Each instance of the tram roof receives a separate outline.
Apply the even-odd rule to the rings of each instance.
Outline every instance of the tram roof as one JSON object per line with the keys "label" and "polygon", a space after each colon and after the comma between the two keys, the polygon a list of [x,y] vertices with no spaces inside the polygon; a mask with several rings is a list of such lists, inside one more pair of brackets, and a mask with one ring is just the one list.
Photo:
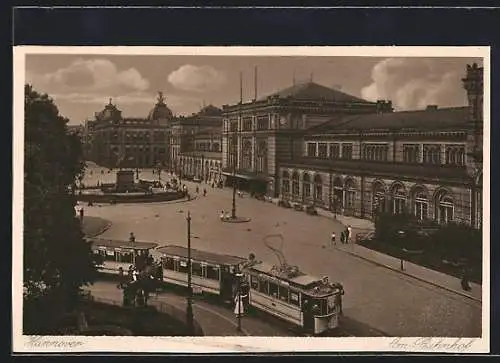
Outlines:
{"label": "tram roof", "polygon": [[[248,260],[240,257],[216,253],[193,249],[191,249],[191,258],[198,261],[202,261],[215,264],[222,264],[237,265]],[[168,255],[172,255],[181,257],[186,258],[188,257],[188,250],[186,247],[174,245],[166,245],[168,246],[163,246],[157,249],[160,253]]]}
{"label": "tram roof", "polygon": [[272,265],[265,262],[259,262],[249,268],[251,268],[262,273],[279,278],[285,281],[292,283],[301,287],[306,288],[316,283],[319,279],[319,278],[309,275],[299,271],[294,275],[288,275],[285,273],[276,271],[276,266]]}
{"label": "tram roof", "polygon": [[126,240],[116,240],[100,238],[92,238],[88,240],[90,240],[93,246],[98,246],[115,248],[119,248],[136,249],[136,250],[143,249],[152,249],[156,248],[159,244],[152,242],[143,242],[137,241],[133,242]]}

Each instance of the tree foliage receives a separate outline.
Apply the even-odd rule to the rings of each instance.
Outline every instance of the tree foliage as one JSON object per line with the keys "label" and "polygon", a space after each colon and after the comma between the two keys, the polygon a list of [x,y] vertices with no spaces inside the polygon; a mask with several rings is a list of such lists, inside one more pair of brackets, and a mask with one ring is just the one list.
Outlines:
{"label": "tree foliage", "polygon": [[85,166],[83,158],[81,143],[77,135],[68,133],[66,124],[69,121],[60,115],[57,107],[48,95],[37,93],[31,86],[25,85],[25,160],[24,199],[24,284],[25,310],[31,306],[38,309],[50,301],[53,308],[55,296],[62,309],[71,307],[82,286],[93,281],[97,272],[90,245],[85,241],[79,220],[75,213],[74,185],[76,180],[82,175]]}

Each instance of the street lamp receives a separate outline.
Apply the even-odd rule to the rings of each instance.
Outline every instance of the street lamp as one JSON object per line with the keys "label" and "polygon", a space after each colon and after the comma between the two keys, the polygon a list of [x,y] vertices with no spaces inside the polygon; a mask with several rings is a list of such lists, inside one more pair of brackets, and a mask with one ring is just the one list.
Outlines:
{"label": "street lamp", "polygon": [[192,302],[193,293],[192,288],[192,282],[191,259],[191,218],[190,213],[188,210],[187,221],[187,230],[188,252],[188,260],[187,264],[188,272],[188,285],[187,308],[187,322],[188,330],[191,335],[194,335],[194,322]]}
{"label": "street lamp", "polygon": [[242,120],[242,102],[243,102],[242,98],[243,94],[242,85],[242,72],[240,72],[240,94],[239,111],[238,122],[234,131],[233,136],[232,152],[233,154],[233,182],[232,205],[232,219],[236,219],[236,177],[237,153],[237,145],[238,139],[237,139],[239,124]]}

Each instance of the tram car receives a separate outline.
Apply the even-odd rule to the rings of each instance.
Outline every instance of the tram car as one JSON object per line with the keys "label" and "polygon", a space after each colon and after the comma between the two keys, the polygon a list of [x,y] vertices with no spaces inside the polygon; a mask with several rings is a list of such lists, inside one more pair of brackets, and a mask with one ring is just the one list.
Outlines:
{"label": "tram car", "polygon": [[[193,249],[191,249],[191,282],[193,291],[199,293],[207,293],[218,296],[224,301],[232,301],[235,293],[235,287],[237,284],[237,278],[236,273],[240,265],[244,264],[248,260],[240,257],[214,253]],[[188,283],[188,249],[184,247],[173,245],[169,245],[158,248],[157,251],[162,254],[163,280],[164,283],[187,287]]]}
{"label": "tram car", "polygon": [[102,263],[98,267],[99,271],[106,274],[119,275],[121,271],[126,272],[131,265],[138,266],[147,264],[147,259],[150,258],[150,251],[158,246],[158,243],[131,241],[123,241],[99,238],[92,238],[87,240],[90,242],[93,253],[102,257]]}
{"label": "tram car", "polygon": [[[193,290],[219,295],[223,301],[232,301],[238,290],[245,297],[244,301],[246,305],[274,316],[294,326],[307,333],[318,335],[335,329],[339,327],[343,289],[341,285],[336,283],[330,283],[326,277],[320,278],[303,273],[297,267],[284,265],[276,266],[257,260],[252,253],[248,259],[239,257],[214,253],[191,249],[192,283]],[[163,276],[164,282],[176,285],[187,286],[188,274],[188,249],[180,246],[171,245],[157,248],[162,254]]]}

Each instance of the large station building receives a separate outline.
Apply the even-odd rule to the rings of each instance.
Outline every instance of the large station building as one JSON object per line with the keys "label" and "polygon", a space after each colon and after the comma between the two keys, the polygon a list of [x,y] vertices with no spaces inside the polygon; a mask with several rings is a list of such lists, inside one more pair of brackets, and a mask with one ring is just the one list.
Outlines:
{"label": "large station building", "polygon": [[239,187],[304,204],[311,204],[342,214],[371,219],[378,209],[395,213],[411,212],[422,220],[434,220],[438,222],[458,221],[480,226],[482,213],[483,68],[474,64],[467,67],[463,83],[468,102],[465,107],[443,108],[430,104],[425,110],[394,112],[390,101],[369,102],[311,82],[298,84],[261,99],[223,107],[222,159],[223,173],[229,186],[235,181]]}
{"label": "large station building", "polygon": [[240,189],[323,208],[340,214],[372,219],[378,210],[396,213],[410,212],[422,220],[434,220],[441,223],[452,221],[465,222],[479,228],[482,221],[483,67],[468,65],[462,80],[468,102],[463,107],[443,108],[431,104],[422,110],[395,112],[390,101],[383,100],[370,102],[312,82],[300,83],[265,97],[218,108],[210,105],[187,117],[174,117],[161,94],[149,115],[145,119],[124,118],[118,108],[110,102],[93,120],[86,123],[83,133],[88,157],[102,166],[153,167],[159,164],[185,178],[194,177],[208,181],[223,181],[229,186],[235,183]]}

